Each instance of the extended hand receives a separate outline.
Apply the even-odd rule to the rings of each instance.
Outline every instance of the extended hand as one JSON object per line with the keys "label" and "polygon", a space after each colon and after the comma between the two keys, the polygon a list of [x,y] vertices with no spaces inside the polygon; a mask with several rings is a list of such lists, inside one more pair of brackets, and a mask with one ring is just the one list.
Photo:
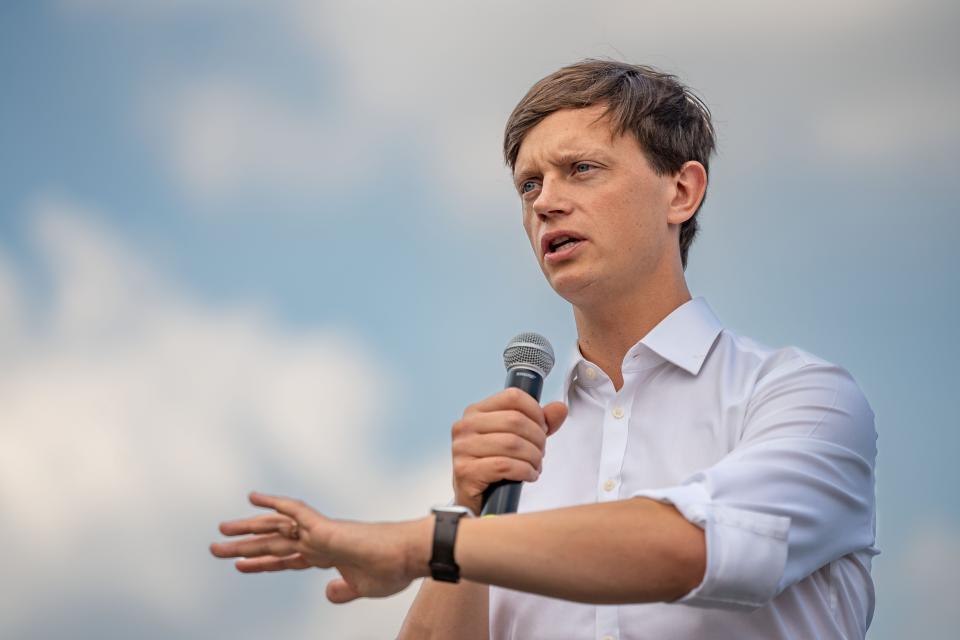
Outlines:
{"label": "extended hand", "polygon": [[396,523],[362,523],[326,518],[301,501],[255,493],[249,495],[252,505],[273,509],[274,513],[222,523],[219,528],[225,536],[247,536],[234,541],[211,544],[212,555],[223,558],[243,558],[235,562],[236,569],[245,573],[335,567],[342,576],[327,584],[326,596],[333,603],[345,603],[360,597],[384,597],[402,591],[413,579],[428,575],[429,546],[432,528],[432,518]]}

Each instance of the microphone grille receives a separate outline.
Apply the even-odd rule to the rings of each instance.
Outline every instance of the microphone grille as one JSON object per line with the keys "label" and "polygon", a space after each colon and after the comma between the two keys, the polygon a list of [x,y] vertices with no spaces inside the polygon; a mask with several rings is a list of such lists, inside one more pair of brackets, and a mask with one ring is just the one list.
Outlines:
{"label": "microphone grille", "polygon": [[541,373],[544,378],[549,374],[553,367],[555,362],[554,352],[548,340],[539,334],[531,332],[525,332],[519,334],[509,341],[503,353],[504,365],[508,371],[517,367],[531,368]]}

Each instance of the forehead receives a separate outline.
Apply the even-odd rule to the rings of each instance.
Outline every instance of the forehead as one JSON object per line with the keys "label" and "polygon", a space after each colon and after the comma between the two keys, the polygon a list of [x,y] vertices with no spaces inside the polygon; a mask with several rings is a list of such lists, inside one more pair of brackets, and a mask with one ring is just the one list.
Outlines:
{"label": "forehead", "polygon": [[545,162],[551,163],[557,158],[584,153],[605,152],[613,152],[621,142],[620,138],[633,136],[619,136],[614,133],[610,120],[606,117],[606,105],[596,105],[579,109],[563,109],[550,114],[527,132],[519,148],[515,168],[515,175],[528,170],[529,166]]}

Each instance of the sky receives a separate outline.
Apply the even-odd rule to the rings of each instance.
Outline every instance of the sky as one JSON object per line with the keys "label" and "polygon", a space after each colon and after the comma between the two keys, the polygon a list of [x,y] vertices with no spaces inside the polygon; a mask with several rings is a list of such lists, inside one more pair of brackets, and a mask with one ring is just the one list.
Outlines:
{"label": "sky", "polygon": [[383,520],[419,517],[450,498],[449,430],[467,405],[498,390],[503,380],[500,350],[519,331],[538,330],[563,354],[576,344],[571,310],[545,285],[521,228],[519,204],[500,154],[503,122],[530,84],[558,67],[591,56],[650,64],[679,75],[711,106],[720,144],[687,273],[692,293],[705,296],[727,327],[773,346],[795,345],[850,369],[875,409],[879,436],[877,610],[869,638],[948,637],[960,623],[960,611],[948,598],[960,569],[959,426],[955,411],[960,221],[960,52],[957,4],[939,1],[760,2],[343,2],[219,0],[4,2],[0,19],[0,541],[8,556],[0,581],[0,636],[15,638],[391,637],[415,592],[336,607],[322,597],[328,572],[243,577],[207,554],[219,521],[249,514],[244,495],[252,489],[299,496],[330,516]]}

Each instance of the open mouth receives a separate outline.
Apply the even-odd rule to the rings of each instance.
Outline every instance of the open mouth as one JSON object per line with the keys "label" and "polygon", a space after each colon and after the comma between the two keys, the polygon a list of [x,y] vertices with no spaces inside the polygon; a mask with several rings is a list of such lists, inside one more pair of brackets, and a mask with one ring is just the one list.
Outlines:
{"label": "open mouth", "polygon": [[571,235],[560,235],[548,241],[545,246],[545,256],[559,256],[571,250],[581,243],[582,238]]}

